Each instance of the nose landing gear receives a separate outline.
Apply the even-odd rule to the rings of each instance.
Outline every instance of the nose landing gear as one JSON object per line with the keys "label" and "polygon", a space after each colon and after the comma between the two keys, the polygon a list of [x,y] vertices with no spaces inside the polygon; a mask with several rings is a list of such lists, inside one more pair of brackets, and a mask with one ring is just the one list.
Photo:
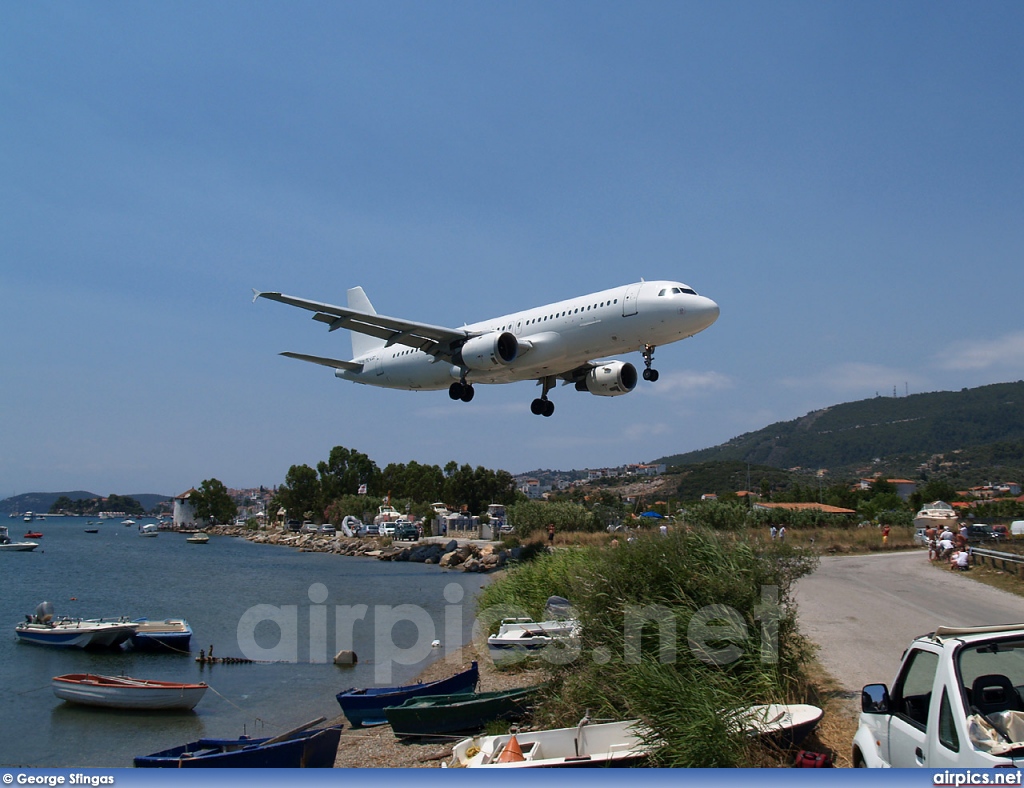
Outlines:
{"label": "nose landing gear", "polygon": [[642,354],[645,364],[645,368],[642,374],[643,379],[652,382],[658,381],[660,375],[657,370],[652,368],[654,353],[656,346],[647,344],[644,347]]}

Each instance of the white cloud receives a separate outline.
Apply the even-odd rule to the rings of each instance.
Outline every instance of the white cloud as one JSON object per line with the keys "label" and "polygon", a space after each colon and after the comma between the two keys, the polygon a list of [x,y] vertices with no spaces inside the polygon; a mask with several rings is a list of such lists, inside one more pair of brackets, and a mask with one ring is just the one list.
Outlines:
{"label": "white cloud", "polygon": [[995,368],[1014,367],[1018,369],[1024,364],[1024,332],[1015,332],[989,340],[979,340],[955,342],[937,358],[937,367],[947,370],[981,370]]}
{"label": "white cloud", "polygon": [[633,393],[637,392],[675,399],[694,397],[709,393],[732,388],[734,383],[729,376],[716,372],[675,371],[667,373],[661,373],[657,382],[652,385],[646,385],[642,379]]}

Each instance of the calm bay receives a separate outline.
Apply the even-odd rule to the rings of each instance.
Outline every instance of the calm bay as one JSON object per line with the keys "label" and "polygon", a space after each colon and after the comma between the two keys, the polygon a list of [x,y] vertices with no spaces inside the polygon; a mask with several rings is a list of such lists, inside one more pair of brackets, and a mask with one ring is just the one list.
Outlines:
{"label": "calm bay", "polygon": [[[67,517],[29,523],[4,518],[15,542],[30,528],[44,533],[35,552],[0,554],[0,662],[6,669],[0,692],[0,717],[7,722],[0,743],[0,766],[130,766],[132,758],[203,737],[271,736],[320,716],[331,720],[341,714],[334,694],[349,687],[404,683],[471,637],[476,596],[487,582],[486,576],[444,571],[435,566],[310,553],[218,535],[204,545],[188,544],[183,534],[163,531],[148,539],[117,521]],[[18,642],[13,628],[45,600],[52,602],[56,615],[83,618],[186,618],[194,631],[191,655],[47,648]],[[49,683],[55,675],[86,672],[173,681],[205,681],[211,688],[192,713],[125,712],[72,705],[54,697]],[[195,661],[198,651],[212,647],[217,657],[254,657],[285,647],[298,658],[292,661],[202,665]],[[331,661],[339,645],[354,648],[360,662],[354,667],[339,668]],[[282,629],[265,615],[267,610],[295,623],[296,638],[282,640]],[[257,648],[240,643],[240,621]],[[440,647],[428,648],[433,639],[442,641]]]}

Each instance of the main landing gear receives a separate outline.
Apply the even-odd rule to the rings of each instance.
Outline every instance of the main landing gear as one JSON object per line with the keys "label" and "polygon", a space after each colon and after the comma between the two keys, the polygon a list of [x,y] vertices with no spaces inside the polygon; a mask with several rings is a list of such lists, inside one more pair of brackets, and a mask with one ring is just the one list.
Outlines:
{"label": "main landing gear", "polygon": [[469,403],[473,398],[475,393],[472,384],[467,383],[464,379],[462,381],[454,382],[449,386],[449,395],[452,400],[460,400]]}
{"label": "main landing gear", "polygon": [[648,344],[644,346],[643,356],[645,368],[642,374],[643,379],[652,382],[659,380],[659,372],[651,367],[656,347]]}
{"label": "main landing gear", "polygon": [[546,377],[540,381],[543,388],[541,397],[534,399],[531,404],[531,412],[535,415],[541,415],[545,417],[550,417],[553,413],[555,408],[554,403],[547,399],[548,391],[555,385],[555,379]]}

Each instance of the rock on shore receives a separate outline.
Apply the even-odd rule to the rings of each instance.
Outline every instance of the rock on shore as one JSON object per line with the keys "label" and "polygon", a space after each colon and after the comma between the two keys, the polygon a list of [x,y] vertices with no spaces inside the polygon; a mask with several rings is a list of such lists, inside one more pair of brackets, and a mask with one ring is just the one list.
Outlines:
{"label": "rock on shore", "polygon": [[445,542],[437,541],[384,545],[380,540],[372,538],[364,539],[304,533],[265,531],[254,531],[238,526],[214,526],[208,532],[244,538],[255,543],[285,546],[308,552],[332,553],[345,556],[375,558],[386,561],[405,561],[438,565],[443,568],[471,572],[489,572],[503,567],[510,557],[510,553],[493,544],[480,545],[470,542],[462,542],[452,539]]}

